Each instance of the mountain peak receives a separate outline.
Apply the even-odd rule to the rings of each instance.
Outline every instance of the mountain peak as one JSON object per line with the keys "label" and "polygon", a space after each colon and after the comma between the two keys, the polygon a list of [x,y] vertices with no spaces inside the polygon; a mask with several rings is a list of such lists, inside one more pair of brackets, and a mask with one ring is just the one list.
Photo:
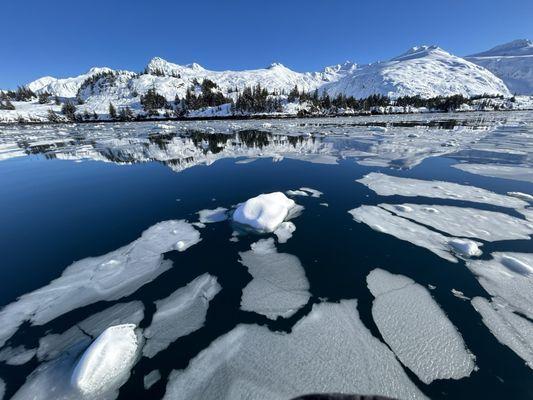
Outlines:
{"label": "mountain peak", "polygon": [[533,41],[526,39],[518,39],[510,42],[499,45],[492,48],[486,51],[468,56],[471,57],[496,56],[508,56],[533,55]]}
{"label": "mountain peak", "polygon": [[436,45],[420,45],[412,47],[408,50],[400,55],[392,59],[396,61],[399,60],[412,59],[426,56],[430,54],[439,52],[446,53],[443,49]]}

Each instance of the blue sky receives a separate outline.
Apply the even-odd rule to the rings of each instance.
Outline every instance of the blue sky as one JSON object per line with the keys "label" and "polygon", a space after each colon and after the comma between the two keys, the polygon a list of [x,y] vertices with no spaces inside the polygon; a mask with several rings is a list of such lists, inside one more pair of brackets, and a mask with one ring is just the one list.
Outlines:
{"label": "blue sky", "polygon": [[136,71],[142,70],[152,56],[159,56],[182,65],[195,61],[209,69],[243,69],[264,67],[276,60],[297,71],[312,71],[348,60],[363,63],[390,58],[417,44],[436,44],[457,55],[471,54],[517,38],[533,38],[533,0],[414,0],[410,1],[392,0],[371,1],[353,0],[247,0],[167,0],[104,0],[79,1],[73,0],[4,0],[0,6],[3,37],[0,43],[0,88],[12,88],[44,75],[64,77],[78,75],[93,66],[105,66]]}

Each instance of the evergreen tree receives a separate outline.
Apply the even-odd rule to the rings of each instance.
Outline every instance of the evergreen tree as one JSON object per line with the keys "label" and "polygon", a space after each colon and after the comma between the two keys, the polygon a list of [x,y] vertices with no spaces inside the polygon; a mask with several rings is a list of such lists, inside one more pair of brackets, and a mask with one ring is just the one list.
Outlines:
{"label": "evergreen tree", "polygon": [[38,100],[39,104],[46,104],[48,103],[51,96],[51,94],[46,92],[45,92],[38,94]]}
{"label": "evergreen tree", "polygon": [[161,95],[156,92],[155,88],[150,88],[146,93],[146,94],[141,96],[140,102],[146,112],[150,115],[156,115],[158,114],[157,110],[166,107],[167,103],[165,97]]}
{"label": "evergreen tree", "polygon": [[125,107],[120,109],[118,117],[119,120],[124,122],[127,121],[131,121],[135,119],[134,115],[132,111],[129,107]]}
{"label": "evergreen tree", "polygon": [[5,100],[1,101],[0,102],[0,109],[5,110],[15,110],[15,106],[12,103],[9,98],[6,97]]}
{"label": "evergreen tree", "polygon": [[76,109],[75,105],[69,102],[67,102],[63,104],[61,111],[64,116],[70,121],[75,121],[76,119]]}
{"label": "evergreen tree", "polygon": [[50,121],[48,122],[57,123],[61,122],[61,119],[59,115],[54,111],[50,109],[49,108],[47,119]]}
{"label": "evergreen tree", "polygon": [[112,103],[109,103],[109,115],[112,120],[115,120],[117,117],[117,113],[116,109]]}

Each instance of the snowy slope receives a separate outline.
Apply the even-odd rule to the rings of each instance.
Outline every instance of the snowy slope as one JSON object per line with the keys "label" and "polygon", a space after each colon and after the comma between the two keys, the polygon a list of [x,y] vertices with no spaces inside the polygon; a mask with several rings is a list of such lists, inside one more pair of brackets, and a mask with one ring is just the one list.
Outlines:
{"label": "snowy slope", "polygon": [[509,96],[510,92],[502,81],[487,70],[461,58],[453,55],[436,46],[419,46],[411,49],[405,53],[389,61],[370,64],[358,68],[338,81],[325,85],[324,89],[331,95],[336,95],[342,93],[360,98],[367,97],[373,94],[387,95],[394,98],[406,95],[419,95],[426,98],[441,95],[447,96],[457,94],[468,96],[487,94]]}
{"label": "snowy slope", "polygon": [[527,95],[533,95],[533,42],[529,40],[521,39],[497,46],[487,51],[466,57],[466,59],[483,67],[489,70],[504,81],[512,93]]}

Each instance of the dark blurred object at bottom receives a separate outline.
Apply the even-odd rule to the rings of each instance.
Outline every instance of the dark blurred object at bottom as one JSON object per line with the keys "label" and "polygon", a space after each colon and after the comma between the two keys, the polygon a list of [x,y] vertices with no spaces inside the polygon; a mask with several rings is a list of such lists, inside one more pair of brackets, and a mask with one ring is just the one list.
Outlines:
{"label": "dark blurred object at bottom", "polygon": [[388,397],[369,395],[361,395],[339,394],[311,394],[307,395],[303,395],[291,400],[395,400]]}

